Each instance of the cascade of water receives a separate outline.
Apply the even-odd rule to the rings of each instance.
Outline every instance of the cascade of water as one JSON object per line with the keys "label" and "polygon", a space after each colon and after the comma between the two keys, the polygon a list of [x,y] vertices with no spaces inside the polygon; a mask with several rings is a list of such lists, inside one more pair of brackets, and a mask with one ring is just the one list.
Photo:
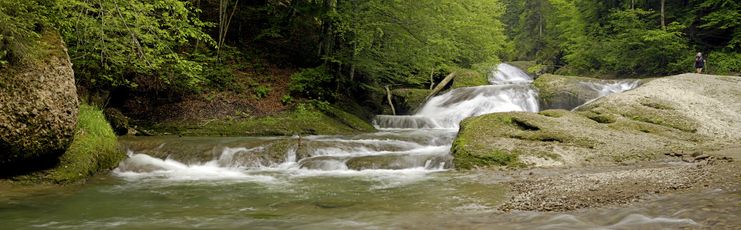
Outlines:
{"label": "cascade of water", "polygon": [[582,82],[582,84],[598,93],[598,97],[590,100],[581,105],[575,107],[571,110],[576,110],[584,105],[588,104],[600,98],[611,94],[618,93],[633,89],[639,86],[640,82],[637,80],[624,80],[622,81],[613,81],[591,82]]}
{"label": "cascade of water", "polygon": [[492,85],[454,89],[444,94],[431,98],[415,115],[407,116],[377,116],[374,122],[378,128],[409,128],[413,129],[428,128],[436,128],[457,129],[460,121],[468,117],[498,112],[521,111],[534,112],[538,111],[537,91],[529,84],[534,80],[521,70],[513,66],[503,63],[490,73],[489,80]]}
{"label": "cascade of water", "polygon": [[[497,112],[518,111],[538,112],[537,93],[530,84],[533,79],[518,68],[505,64],[501,64],[489,75],[490,85],[455,89],[430,99],[414,116],[378,116],[375,120],[376,126],[383,128],[381,132],[345,137],[316,136],[263,140],[257,146],[248,140],[239,143],[223,144],[217,143],[211,148],[198,144],[200,150],[183,148],[182,144],[170,143],[161,148],[174,148],[173,151],[194,151],[185,155],[202,159],[212,157],[210,161],[192,161],[188,164],[171,159],[161,160],[141,154],[134,154],[117,169],[117,175],[140,177],[144,176],[183,178],[175,175],[186,175],[193,178],[195,174],[203,173],[205,178],[220,178],[219,174],[224,174],[229,177],[248,178],[251,171],[272,170],[290,172],[301,175],[314,174],[318,171],[345,174],[349,171],[393,170],[402,172],[417,173],[421,170],[427,172],[432,172],[452,167],[452,157],[449,152],[460,121],[468,117]],[[221,150],[219,156],[213,154]],[[183,141],[182,138],[173,141]]]}
{"label": "cascade of water", "polygon": [[601,97],[606,96],[611,94],[623,92],[628,90],[633,89],[639,86],[639,81],[635,80],[627,80],[623,81],[614,81],[592,82],[583,82],[582,84],[586,85],[589,88],[598,92],[600,98]]}
{"label": "cascade of water", "polygon": [[502,63],[497,66],[497,68],[492,71],[489,76],[489,80],[490,84],[502,84],[525,83],[531,83],[534,79],[522,70],[514,66],[504,63]]}

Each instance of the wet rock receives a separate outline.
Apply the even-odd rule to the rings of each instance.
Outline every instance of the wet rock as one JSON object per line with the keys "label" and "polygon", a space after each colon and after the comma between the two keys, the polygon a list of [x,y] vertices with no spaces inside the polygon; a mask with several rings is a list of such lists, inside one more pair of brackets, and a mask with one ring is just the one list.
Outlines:
{"label": "wet rock", "polygon": [[593,78],[544,74],[536,79],[532,84],[539,90],[539,101],[541,109],[565,109],[570,110],[589,101],[602,96],[597,86],[601,84],[616,84],[622,82],[629,83],[636,80],[605,80]]}
{"label": "wet rock", "polygon": [[79,106],[76,92],[75,81],[71,62],[61,39],[56,32],[46,31],[43,36],[42,40],[47,42],[38,45],[44,46],[40,59],[21,66],[10,66],[0,72],[0,165],[1,171],[8,171],[25,170],[29,168],[42,168],[55,164],[57,157],[63,153],[73,140],[74,132]]}
{"label": "wet rock", "polygon": [[707,160],[709,157],[710,159],[710,156],[705,154],[701,154],[703,155],[696,156],[694,159],[694,161],[698,161]]}
{"label": "wet rock", "polygon": [[[469,118],[461,122],[461,128],[451,150],[455,157],[454,162],[457,168],[537,166],[617,163],[626,162],[630,164],[656,158],[658,153],[672,153],[671,155],[685,157],[687,162],[694,162],[699,153],[694,156],[679,153],[692,151],[697,152],[698,146],[712,146],[716,143],[736,143],[741,141],[741,81],[734,84],[722,80],[724,76],[711,76],[680,75],[654,80],[636,89],[627,92],[607,96],[585,105],[573,112],[562,110],[548,110],[537,113],[512,112],[491,114]],[[594,115],[609,116],[609,122],[600,122]]]}
{"label": "wet rock", "polygon": [[410,89],[405,88],[401,89],[396,89],[392,90],[393,100],[397,115],[413,114],[425,101],[427,96],[430,94],[431,90],[425,89]]}
{"label": "wet rock", "polygon": [[129,130],[133,130],[129,125],[129,118],[122,114],[118,109],[112,108],[108,108],[104,110],[105,119],[109,121],[115,133],[120,136],[128,134]]}

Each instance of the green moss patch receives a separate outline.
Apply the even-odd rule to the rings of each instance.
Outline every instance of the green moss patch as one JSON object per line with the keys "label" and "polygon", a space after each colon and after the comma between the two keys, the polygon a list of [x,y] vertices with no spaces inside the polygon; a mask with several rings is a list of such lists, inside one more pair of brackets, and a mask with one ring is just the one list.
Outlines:
{"label": "green moss patch", "polygon": [[296,134],[321,135],[327,135],[350,134],[375,131],[374,127],[367,122],[351,114],[330,105],[312,105],[307,103],[298,105],[294,110],[273,116],[227,120],[214,120],[202,122],[186,121],[169,121],[149,126],[156,133],[165,135],[170,134],[189,136],[288,136]]}
{"label": "green moss patch", "polygon": [[471,87],[485,85],[489,84],[487,76],[484,74],[473,70],[463,69],[455,70],[456,74],[454,81],[453,79],[452,89],[467,87]]}
{"label": "green moss patch", "polygon": [[539,114],[545,116],[555,118],[559,118],[563,116],[565,116],[563,115],[569,111],[563,110],[545,110],[540,112],[539,113]]}
{"label": "green moss patch", "polygon": [[[482,149],[481,146],[471,146],[478,144],[474,143],[470,143],[464,138],[457,138],[454,142],[452,148],[454,157],[454,164],[457,169],[465,169],[463,170],[478,168],[486,168],[495,166],[499,166],[517,168],[526,166],[519,159],[517,154],[497,149],[487,151]],[[486,152],[481,153],[482,150]]]}
{"label": "green moss patch", "polygon": [[107,123],[101,110],[92,106],[82,104],[80,107],[74,140],[70,146],[60,158],[58,165],[51,169],[13,178],[22,182],[39,182],[63,184],[76,182],[87,178],[98,172],[115,168],[119,161],[125,158],[125,153],[119,148],[116,137],[110,125]]}
{"label": "green moss patch", "polygon": [[395,105],[397,113],[401,113],[406,112],[406,114],[410,114],[417,110],[425,101],[427,97],[431,92],[431,90],[425,89],[409,89],[406,88],[402,89],[396,89],[392,91],[392,93],[396,100]]}

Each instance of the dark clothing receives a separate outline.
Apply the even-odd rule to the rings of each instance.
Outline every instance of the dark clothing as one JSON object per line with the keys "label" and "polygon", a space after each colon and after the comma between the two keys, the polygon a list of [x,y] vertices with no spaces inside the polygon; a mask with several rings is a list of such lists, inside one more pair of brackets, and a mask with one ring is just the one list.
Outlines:
{"label": "dark clothing", "polygon": [[704,62],[705,62],[703,58],[701,57],[696,57],[695,62],[695,68],[704,68]]}

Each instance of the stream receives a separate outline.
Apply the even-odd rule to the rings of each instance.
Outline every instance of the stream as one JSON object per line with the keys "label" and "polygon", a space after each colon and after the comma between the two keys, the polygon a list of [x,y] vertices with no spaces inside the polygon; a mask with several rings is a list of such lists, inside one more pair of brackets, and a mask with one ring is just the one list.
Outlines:
{"label": "stream", "polygon": [[[502,212],[496,209],[506,198],[508,188],[502,183],[513,178],[495,171],[455,171],[449,151],[461,120],[467,117],[497,112],[514,111],[538,112],[537,92],[532,86],[532,78],[513,66],[501,64],[489,75],[491,85],[456,89],[430,99],[416,114],[404,116],[379,116],[373,121],[379,132],[347,136],[243,137],[122,137],[119,142],[128,149],[129,157],[108,175],[100,175],[83,184],[53,189],[8,191],[0,187],[0,229],[337,229],[386,229],[390,228],[481,229],[650,229],[701,228],[704,221],[715,220],[737,226],[741,196],[738,192],[712,189],[694,194],[681,193],[658,196],[645,202],[626,206],[583,209],[571,212]],[[609,86],[592,86],[606,95],[631,89],[637,86],[633,81]]]}

